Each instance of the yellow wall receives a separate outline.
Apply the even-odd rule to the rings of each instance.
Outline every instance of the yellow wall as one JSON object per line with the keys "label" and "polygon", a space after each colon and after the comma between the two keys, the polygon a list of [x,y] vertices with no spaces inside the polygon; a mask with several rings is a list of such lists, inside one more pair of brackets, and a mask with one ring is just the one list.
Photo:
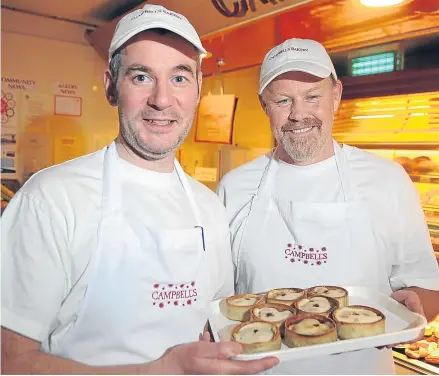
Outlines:
{"label": "yellow wall", "polygon": [[[106,102],[102,82],[102,74],[106,65],[97,55],[93,48],[85,45],[2,31],[2,77],[32,80],[36,83],[25,90],[15,91],[17,106],[17,113],[20,130],[18,135],[17,154],[18,173],[21,179],[26,177],[30,169],[35,167],[39,169],[62,162],[67,159],[94,151],[103,146],[105,139],[111,140],[117,133],[117,112]],[[78,88],[76,95],[82,98],[82,116],[78,117],[54,115],[54,99],[57,83],[75,84]],[[75,138],[75,146],[66,154],[67,148],[58,148],[66,138]],[[32,141],[45,145],[46,153],[40,153],[37,147],[32,148]],[[14,87],[2,81],[2,92],[12,92]],[[29,100],[41,106],[42,110],[28,109]]]}
{"label": "yellow wall", "polygon": [[[223,81],[223,94],[234,94],[238,99],[234,121],[233,138],[232,137],[233,146],[227,146],[215,144],[195,142],[196,119],[186,142],[181,146],[181,163],[186,172],[192,175],[195,171],[195,167],[212,167],[221,168],[219,158],[222,151],[224,157],[225,150],[237,147],[242,148],[257,149],[272,148],[272,139],[268,119],[265,115],[260,105],[257,93],[259,77],[259,67],[223,74],[220,79],[218,75],[205,78],[203,82],[202,95],[212,94],[220,95],[221,81]],[[217,183],[205,184],[212,189],[216,188]]]}

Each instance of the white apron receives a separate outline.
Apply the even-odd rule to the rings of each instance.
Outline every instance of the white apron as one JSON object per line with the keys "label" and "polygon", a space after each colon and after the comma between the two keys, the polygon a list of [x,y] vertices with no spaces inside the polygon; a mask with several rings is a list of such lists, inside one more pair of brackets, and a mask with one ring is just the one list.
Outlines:
{"label": "white apron", "polygon": [[207,303],[212,297],[207,281],[209,268],[204,266],[207,250],[204,246],[204,235],[199,210],[195,202],[191,188],[180,165],[175,161],[175,169],[185,190],[197,222],[197,226],[187,229],[152,232],[122,208],[122,189],[116,161],[117,151],[114,143],[107,149],[104,161],[103,188],[103,214],[99,229],[97,250],[92,257],[90,277],[84,300],[73,325],[57,344],[51,342],[49,352],[90,365],[112,365],[142,363],[159,358],[167,348],[180,343],[196,341],[206,322],[207,315],[206,310]]}
{"label": "white apron", "polygon": [[[346,158],[340,146],[334,140],[334,153],[345,202],[327,203],[296,202],[274,197],[273,188],[279,163],[271,158],[264,172],[257,193],[252,199],[250,211],[238,249],[234,249],[237,266],[236,293],[261,292],[276,288],[292,287],[307,288],[316,285],[354,285],[367,286],[391,294],[391,289],[385,269],[378,256],[379,244],[375,237],[367,207],[356,194]],[[393,362],[390,350],[369,349],[340,355],[281,364],[267,373],[308,374],[379,374],[394,373]],[[344,146],[345,151],[349,150],[349,146]]]}

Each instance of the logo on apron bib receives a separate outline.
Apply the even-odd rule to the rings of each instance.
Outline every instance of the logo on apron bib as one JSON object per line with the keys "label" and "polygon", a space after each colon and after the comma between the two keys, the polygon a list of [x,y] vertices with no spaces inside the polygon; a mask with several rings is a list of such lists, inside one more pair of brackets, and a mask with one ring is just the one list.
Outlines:
{"label": "logo on apron bib", "polygon": [[153,305],[160,308],[164,308],[165,306],[178,307],[182,306],[185,307],[190,307],[192,303],[197,301],[197,290],[195,286],[195,280],[190,283],[186,284],[157,284],[153,285],[154,290],[152,294]]}
{"label": "logo on apron bib", "polygon": [[327,263],[328,259],[327,251],[326,247],[316,248],[308,248],[301,245],[294,245],[289,243],[284,251],[286,260],[291,263],[295,263],[297,262],[312,266],[319,266]]}

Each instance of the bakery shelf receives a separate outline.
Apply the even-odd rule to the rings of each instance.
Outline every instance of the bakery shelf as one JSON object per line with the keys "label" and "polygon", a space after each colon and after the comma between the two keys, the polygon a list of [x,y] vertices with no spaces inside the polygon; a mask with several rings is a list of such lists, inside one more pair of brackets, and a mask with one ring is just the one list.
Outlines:
{"label": "bakery shelf", "polygon": [[423,209],[427,211],[432,212],[439,213],[439,206],[435,205],[422,205]]}
{"label": "bakery shelf", "polygon": [[439,367],[434,366],[422,361],[408,358],[405,354],[400,353],[394,350],[393,355],[395,363],[418,373],[418,374],[429,375],[439,375]]}
{"label": "bakery shelf", "polygon": [[413,182],[424,183],[432,183],[439,184],[439,173],[420,174],[414,173],[410,173],[409,175],[411,178]]}
{"label": "bakery shelf", "polygon": [[364,149],[371,149],[396,150],[400,149],[409,150],[417,150],[421,151],[428,150],[439,150],[438,142],[434,141],[435,142],[391,142],[379,141],[375,142],[365,141],[349,141],[345,140],[347,141],[343,141],[352,146],[355,146]]}

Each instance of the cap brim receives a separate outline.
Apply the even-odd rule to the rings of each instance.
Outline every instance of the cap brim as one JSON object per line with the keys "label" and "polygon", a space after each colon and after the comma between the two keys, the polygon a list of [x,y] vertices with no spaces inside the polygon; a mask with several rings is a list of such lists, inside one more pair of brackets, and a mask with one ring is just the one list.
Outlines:
{"label": "cap brim", "polygon": [[266,88],[268,84],[281,74],[292,71],[298,71],[307,73],[320,78],[326,78],[330,76],[332,72],[331,70],[319,64],[313,62],[303,61],[291,61],[283,64],[269,72],[264,76],[260,82],[259,91],[259,95]]}
{"label": "cap brim", "polygon": [[180,36],[186,40],[190,43],[201,53],[203,57],[207,54],[207,52],[202,45],[201,42],[192,38],[187,34],[165,22],[154,22],[152,23],[144,24],[132,30],[122,38],[115,43],[114,42],[115,47],[111,48],[109,52],[109,60],[110,60],[115,51],[118,49],[130,39],[141,32],[147,30],[156,28],[160,28],[168,30]]}

